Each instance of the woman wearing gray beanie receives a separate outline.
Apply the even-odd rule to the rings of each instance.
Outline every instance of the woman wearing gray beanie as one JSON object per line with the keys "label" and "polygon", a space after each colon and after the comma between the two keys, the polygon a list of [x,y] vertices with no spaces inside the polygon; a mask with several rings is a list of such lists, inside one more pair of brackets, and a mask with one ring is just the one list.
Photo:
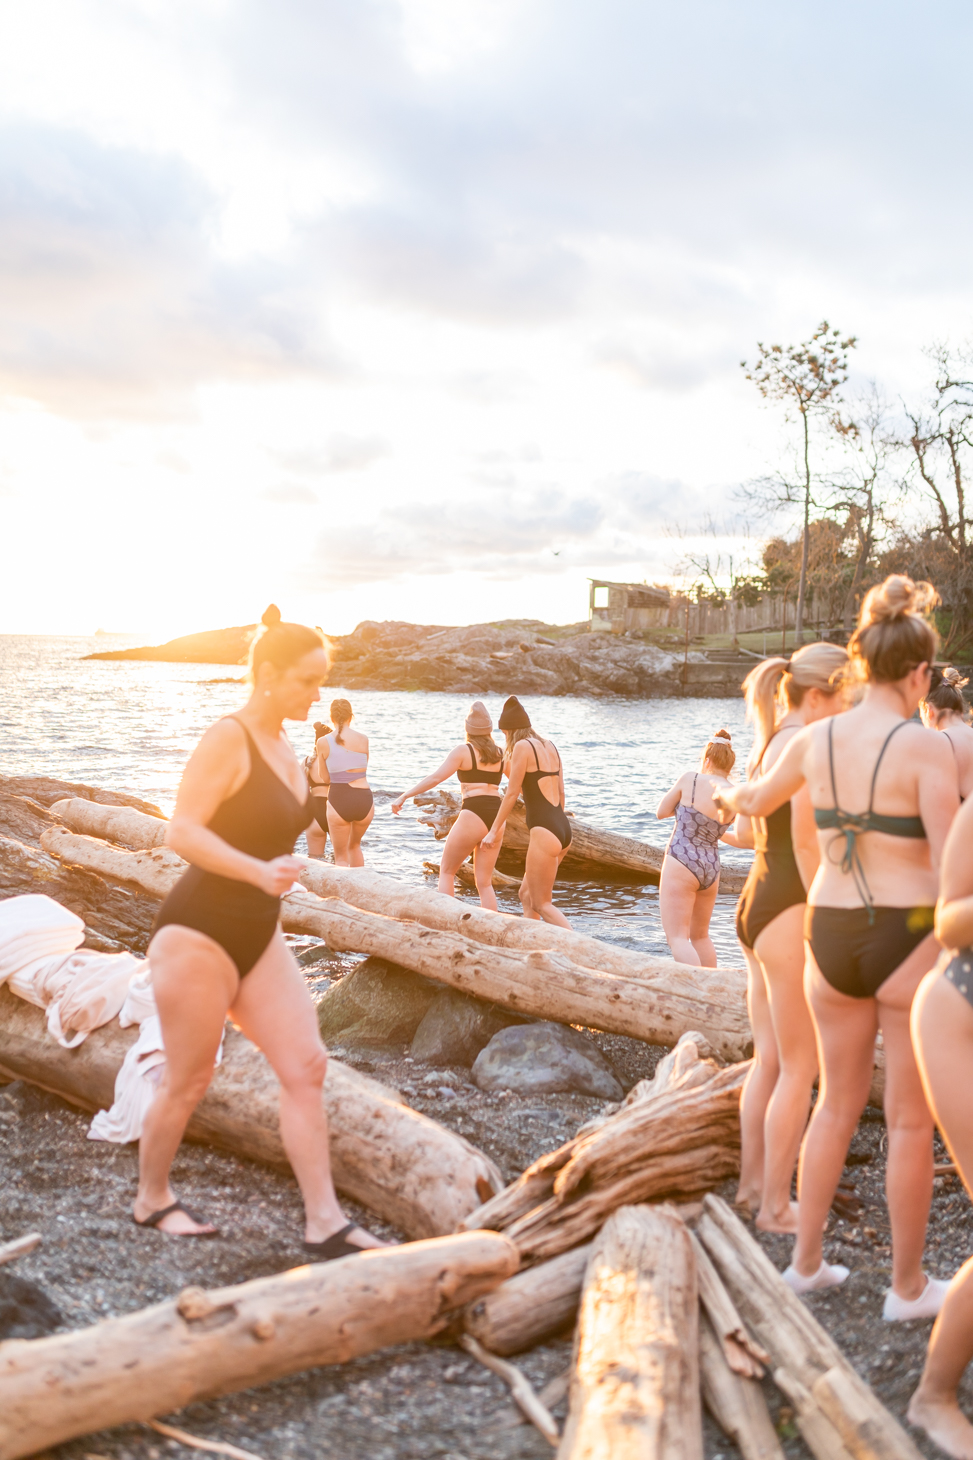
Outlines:
{"label": "woman wearing gray beanie", "polygon": [[462,787],[462,809],[452,827],[443,848],[438,891],[454,896],[454,879],[459,868],[472,854],[477,889],[482,907],[497,911],[498,907],[491,878],[503,839],[485,849],[483,841],[492,826],[501,802],[500,783],[503,773],[503,754],[492,738],[492,722],[484,704],[478,700],[473,703],[465,720],[466,741],[456,746],[436,772],[426,777],[391,803],[392,813],[398,814],[407,799],[431,790],[455,773]]}

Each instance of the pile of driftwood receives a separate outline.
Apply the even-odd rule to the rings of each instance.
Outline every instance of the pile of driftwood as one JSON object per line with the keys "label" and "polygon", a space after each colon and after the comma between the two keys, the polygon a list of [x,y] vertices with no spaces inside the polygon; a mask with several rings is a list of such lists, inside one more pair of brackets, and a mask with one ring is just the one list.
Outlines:
{"label": "pile of driftwood", "polygon": [[[565,872],[574,876],[597,879],[609,876],[628,881],[659,883],[665,851],[635,839],[597,829],[579,821],[571,815],[572,843],[562,864]],[[438,788],[435,792],[417,797],[415,802],[428,813],[419,820],[432,829],[437,840],[444,840],[461,809],[460,797],[447,789]],[[518,801],[506,823],[499,863],[508,871],[523,872],[529,836],[523,804]],[[723,867],[720,880],[720,893],[738,895],[742,889],[746,873],[736,868]]]}

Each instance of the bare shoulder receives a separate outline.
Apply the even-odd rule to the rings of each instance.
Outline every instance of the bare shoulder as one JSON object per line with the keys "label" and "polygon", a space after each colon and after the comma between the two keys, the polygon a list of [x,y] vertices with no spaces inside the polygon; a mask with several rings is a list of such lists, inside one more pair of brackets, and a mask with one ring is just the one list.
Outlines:
{"label": "bare shoulder", "polygon": [[245,755],[247,743],[246,733],[242,724],[233,716],[226,716],[217,721],[206,730],[198,743],[194,755],[201,753],[207,758],[216,755],[223,757],[236,755],[239,759]]}

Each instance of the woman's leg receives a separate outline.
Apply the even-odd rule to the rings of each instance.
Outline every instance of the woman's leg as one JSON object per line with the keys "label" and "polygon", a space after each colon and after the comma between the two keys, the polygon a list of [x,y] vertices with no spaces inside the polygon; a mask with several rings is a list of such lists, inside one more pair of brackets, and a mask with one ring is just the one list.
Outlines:
{"label": "woman's leg", "polygon": [[[320,857],[324,855],[327,843],[327,830],[321,826],[315,818],[307,828],[306,835],[309,856]],[[325,812],[325,820],[327,819],[326,810],[327,803],[326,798],[312,796],[312,804],[317,809],[321,809],[321,801],[324,800]]]}
{"label": "woman's leg", "polygon": [[791,1263],[800,1275],[811,1278],[822,1265],[823,1231],[844,1165],[849,1145],[868,1097],[874,1064],[874,1048],[878,1025],[877,1005],[873,999],[856,999],[838,992],[825,981],[808,949],[804,987],[817,1029],[821,1070],[819,1093],[800,1156],[798,1231]]}
{"label": "woman's leg", "polygon": [[553,905],[552,895],[558,867],[566,852],[557,836],[546,828],[536,826],[531,829],[524,876],[521,887],[520,897],[525,917],[570,928],[567,918]]}
{"label": "woman's leg", "polygon": [[[139,1186],[133,1212],[140,1221],[175,1201],[169,1181],[170,1168],[192,1112],[209,1087],[228,1009],[236,995],[239,981],[235,965],[225,951],[205,934],[172,924],[159,930],[150,943],[152,982],[167,1059],[159,1089],[146,1114],[139,1146]],[[183,1212],[174,1212],[160,1222],[158,1230],[176,1235],[211,1230],[211,1224],[198,1225]]]}
{"label": "woman's leg", "polygon": [[694,900],[690,921],[689,937],[701,967],[717,968],[717,954],[709,934],[710,923],[719,888],[719,877],[708,889],[698,891]]}
{"label": "woman's leg", "polygon": [[[301,1190],[306,1212],[306,1240],[317,1242],[326,1239],[345,1225],[346,1219],[337,1200],[331,1175],[328,1125],[322,1095],[328,1057],[320,1038],[315,1010],[299,969],[279,930],[252,971],[242,981],[231,1014],[243,1033],[264,1052],[280,1082],[280,1125],[282,1141]],[[383,1245],[363,1231],[357,1245],[367,1246]]]}
{"label": "woman's leg", "polygon": [[351,866],[350,853],[352,824],[340,817],[329,800],[327,815],[329,832],[331,836],[335,866]]}
{"label": "woman's leg", "polygon": [[700,888],[696,876],[667,853],[664,859],[659,888],[660,911],[664,931],[674,961],[698,967],[701,961],[689,937],[695,900]]}
{"label": "woman's leg", "polygon": [[492,879],[502,843],[492,848],[483,848],[482,837],[476,846],[474,853],[474,872],[477,890],[481,906],[489,910],[499,911],[496,895]]}
{"label": "woman's leg", "polygon": [[459,868],[475,851],[486,830],[484,823],[473,811],[461,810],[451,828],[444,845],[441,859],[438,889],[441,894],[455,896],[454,880]]}
{"label": "woman's leg", "polygon": [[374,817],[375,809],[374,802],[365,817],[352,823],[350,827],[349,852],[349,865],[355,867],[361,867],[365,865],[361,845],[363,837]]}
{"label": "woman's leg", "polygon": [[741,1168],[736,1202],[755,1210],[760,1203],[763,1189],[764,1153],[764,1124],[766,1109],[778,1077],[779,1068],[778,1055],[763,970],[752,950],[742,947],[748,970],[748,1008],[754,1044],[754,1053],[741,1096]]}
{"label": "woman's leg", "polygon": [[786,909],[761,931],[755,942],[755,951],[764,971],[779,1062],[779,1075],[766,1112],[764,1174],[761,1206],[755,1223],[766,1231],[797,1232],[797,1208],[791,1201],[791,1186],[802,1137],[807,1124],[813,1082],[819,1070],[814,1026],[804,993],[805,948],[803,930],[805,907],[803,903]]}
{"label": "woman's leg", "polygon": [[[969,1096],[969,1072],[973,1064],[973,1007],[937,970],[926,976],[914,1001],[912,1013],[913,1041],[928,1102],[969,1195],[973,1196],[973,1124]],[[907,1419],[924,1430],[947,1454],[961,1460],[973,1460],[973,1427],[959,1409],[956,1389],[973,1354],[973,1258],[962,1267],[954,1279],[933,1329],[922,1379],[909,1405]]]}

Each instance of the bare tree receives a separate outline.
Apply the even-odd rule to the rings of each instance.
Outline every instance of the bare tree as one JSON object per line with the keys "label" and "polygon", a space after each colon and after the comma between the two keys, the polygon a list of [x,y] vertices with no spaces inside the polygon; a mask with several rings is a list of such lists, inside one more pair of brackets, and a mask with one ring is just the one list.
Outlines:
{"label": "bare tree", "polygon": [[776,491],[778,504],[800,504],[803,517],[802,558],[800,568],[794,645],[802,645],[810,540],[811,509],[814,504],[811,454],[812,426],[819,420],[841,434],[849,429],[841,416],[841,388],[848,379],[848,351],[856,346],[856,336],[842,337],[823,320],[808,342],[790,346],[758,344],[755,363],[740,362],[748,380],[753,381],[764,398],[784,403],[786,420],[798,419],[800,429],[800,470],[795,480],[783,475],[763,483]]}
{"label": "bare tree", "polygon": [[854,539],[857,548],[852,579],[847,588],[843,612],[843,631],[851,633],[862,594],[880,539],[896,525],[890,508],[902,490],[890,467],[900,445],[892,428],[890,404],[874,381],[857,402],[852,402],[847,415],[841,422],[841,432],[854,450],[849,468],[827,491],[825,505],[828,513],[844,516],[844,536]]}
{"label": "bare tree", "polygon": [[[730,635],[733,645],[737,647],[737,620],[739,606],[754,606],[759,600],[763,585],[760,570],[759,546],[752,541],[748,527],[735,522],[720,524],[709,516],[701,527],[669,527],[668,535],[681,539],[692,539],[694,546],[685,549],[673,571],[689,583],[685,591],[698,602],[705,600],[721,608],[728,607]],[[716,545],[717,540],[736,543],[734,550]],[[715,541],[712,550],[706,546],[707,538]]]}

